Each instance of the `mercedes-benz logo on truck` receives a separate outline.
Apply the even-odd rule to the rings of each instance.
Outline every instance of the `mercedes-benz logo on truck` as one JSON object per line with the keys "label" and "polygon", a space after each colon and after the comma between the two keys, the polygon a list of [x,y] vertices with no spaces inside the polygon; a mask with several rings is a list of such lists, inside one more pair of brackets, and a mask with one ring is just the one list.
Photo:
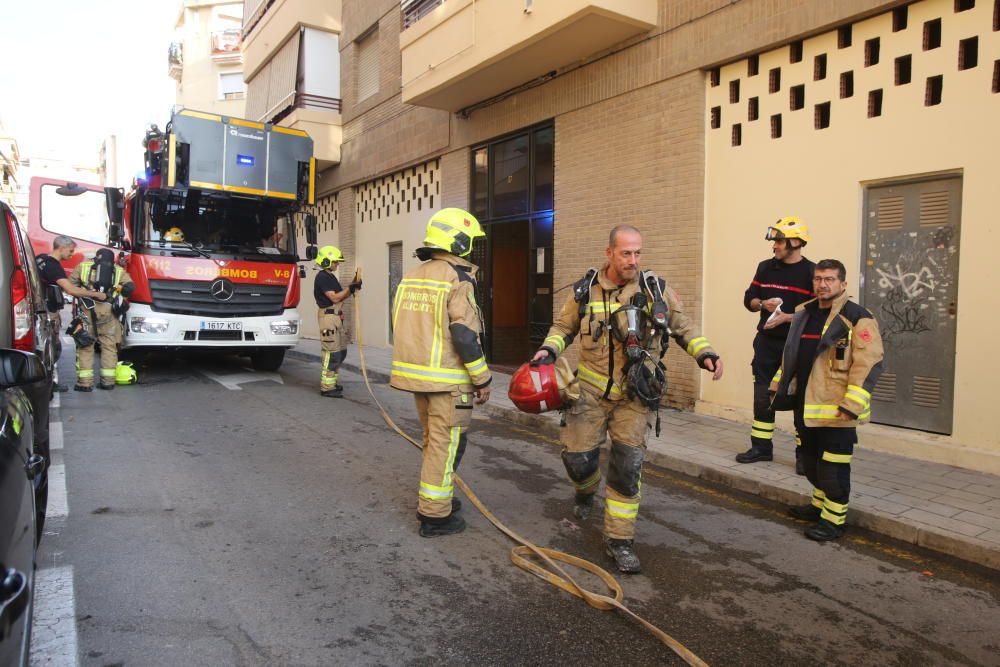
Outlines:
{"label": "mercedes-benz logo on truck", "polygon": [[235,295],[235,286],[229,279],[221,278],[212,282],[209,289],[211,296],[218,301],[223,302],[228,301]]}

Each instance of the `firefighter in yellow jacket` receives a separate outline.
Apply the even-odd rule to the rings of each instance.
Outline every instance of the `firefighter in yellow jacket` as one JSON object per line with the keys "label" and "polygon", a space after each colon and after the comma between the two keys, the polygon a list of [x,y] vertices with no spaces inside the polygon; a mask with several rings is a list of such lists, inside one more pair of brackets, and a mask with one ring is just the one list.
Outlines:
{"label": "firefighter in yellow jacket", "polygon": [[91,392],[94,385],[94,362],[95,338],[101,344],[100,389],[114,390],[116,382],[116,368],[118,360],[118,347],[123,341],[123,331],[120,318],[126,307],[125,302],[134,289],[133,281],[127,272],[114,262],[114,253],[108,249],[101,249],[96,252],[94,260],[81,262],[70,275],[70,282],[76,286],[106,294],[106,301],[98,301],[85,298],[78,299],[77,312],[90,336],[89,344],[81,344],[78,336],[76,360],[77,372],[75,391]]}
{"label": "firefighter in yellow jacket", "polygon": [[392,387],[413,393],[423,429],[423,451],[418,497],[419,534],[426,538],[458,533],[465,529],[465,521],[456,513],[461,505],[454,495],[453,475],[463,456],[474,403],[483,404],[489,397],[492,377],[485,360],[481,340],[482,318],[475,297],[477,267],[464,259],[471,253],[473,241],[485,235],[477,219],[465,210],[450,208],[435,213],[428,222],[423,246],[415,253],[424,263],[406,274],[397,288],[393,305],[393,329],[396,333],[390,383]]}
{"label": "firefighter in yellow jacket", "polygon": [[804,534],[816,542],[840,538],[845,533],[850,487],[850,464],[857,439],[856,426],[869,421],[871,413],[871,393],[882,371],[883,346],[877,323],[869,311],[848,299],[845,267],[839,260],[825,259],[816,264],[812,285],[818,298],[799,304],[793,317],[784,349],[782,363],[771,385],[774,406],[779,409],[793,409],[796,428],[801,438],[801,454],[807,478],[814,487],[811,504],[793,507],[788,511],[797,518],[815,523]]}
{"label": "firefighter in yellow jacket", "polygon": [[579,335],[581,356],[576,375],[580,383],[580,398],[566,412],[566,427],[561,431],[562,459],[576,491],[574,513],[581,521],[590,515],[601,478],[598,450],[609,434],[611,441],[604,518],[605,550],[623,573],[638,573],[642,567],[634,549],[635,525],[639,509],[642,465],[649,431],[659,420],[657,411],[666,386],[665,371],[661,359],[671,336],[699,365],[719,380],[723,372],[722,362],[706,338],[700,335],[684,312],[678,296],[656,274],[639,270],[643,239],[637,228],[620,224],[611,231],[603,268],[591,270],[576,283],[533,361],[551,364]]}

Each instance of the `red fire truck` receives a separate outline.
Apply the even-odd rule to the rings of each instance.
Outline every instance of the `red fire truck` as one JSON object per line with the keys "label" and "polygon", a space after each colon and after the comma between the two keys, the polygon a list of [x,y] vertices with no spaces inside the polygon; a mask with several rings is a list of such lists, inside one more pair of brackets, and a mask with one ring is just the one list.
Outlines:
{"label": "red fire truck", "polygon": [[[68,269],[103,246],[114,249],[136,284],[124,322],[126,350],[209,348],[249,356],[257,370],[276,370],[300,337],[300,274],[295,237],[296,215],[315,197],[315,164],[310,137],[298,130],[190,110],[177,111],[163,132],[153,125],[145,135],[145,179],[137,179],[127,194],[121,189],[35,177],[30,183],[29,235],[35,253],[51,252],[54,236],[63,234],[76,240],[79,252]],[[307,258],[315,257],[316,221],[311,214],[302,219],[308,241]]]}

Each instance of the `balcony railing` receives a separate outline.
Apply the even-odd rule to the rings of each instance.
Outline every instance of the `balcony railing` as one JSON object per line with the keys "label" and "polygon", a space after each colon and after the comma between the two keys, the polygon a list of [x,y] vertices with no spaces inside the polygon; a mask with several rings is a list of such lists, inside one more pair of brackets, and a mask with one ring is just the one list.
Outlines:
{"label": "balcony railing", "polygon": [[401,0],[401,8],[404,30],[410,26],[442,4],[446,0]]}
{"label": "balcony railing", "polygon": [[168,52],[168,75],[179,81],[181,77],[183,69],[183,44],[180,42],[173,42],[169,45]]}
{"label": "balcony railing", "polygon": [[309,109],[341,113],[341,99],[317,95],[309,94],[297,91],[290,105],[280,110],[267,122],[278,123],[293,112],[296,109]]}
{"label": "balcony railing", "polygon": [[239,54],[241,43],[241,31],[238,29],[228,29],[220,31],[216,31],[211,34],[211,52],[213,56],[230,56]]}

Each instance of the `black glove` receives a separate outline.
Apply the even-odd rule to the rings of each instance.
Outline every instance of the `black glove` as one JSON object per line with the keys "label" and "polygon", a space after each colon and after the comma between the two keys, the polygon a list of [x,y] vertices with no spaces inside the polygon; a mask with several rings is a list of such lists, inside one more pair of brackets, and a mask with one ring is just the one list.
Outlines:
{"label": "black glove", "polygon": [[701,356],[697,359],[697,363],[702,369],[709,370],[705,363],[706,360],[711,359],[714,367],[718,364],[716,363],[720,358],[718,354],[709,353]]}
{"label": "black glove", "polygon": [[535,367],[542,365],[550,365],[555,363],[556,359],[556,355],[550,350],[546,348],[542,348],[546,352],[546,356],[539,359],[535,361],[530,362],[530,366]]}
{"label": "black glove", "polygon": [[135,283],[127,283],[121,286],[121,295],[125,298],[129,298],[135,290]]}
{"label": "black glove", "polygon": [[362,281],[356,281],[358,282],[353,282],[349,284],[349,289],[351,294],[353,294],[357,291],[360,291],[362,287]]}

